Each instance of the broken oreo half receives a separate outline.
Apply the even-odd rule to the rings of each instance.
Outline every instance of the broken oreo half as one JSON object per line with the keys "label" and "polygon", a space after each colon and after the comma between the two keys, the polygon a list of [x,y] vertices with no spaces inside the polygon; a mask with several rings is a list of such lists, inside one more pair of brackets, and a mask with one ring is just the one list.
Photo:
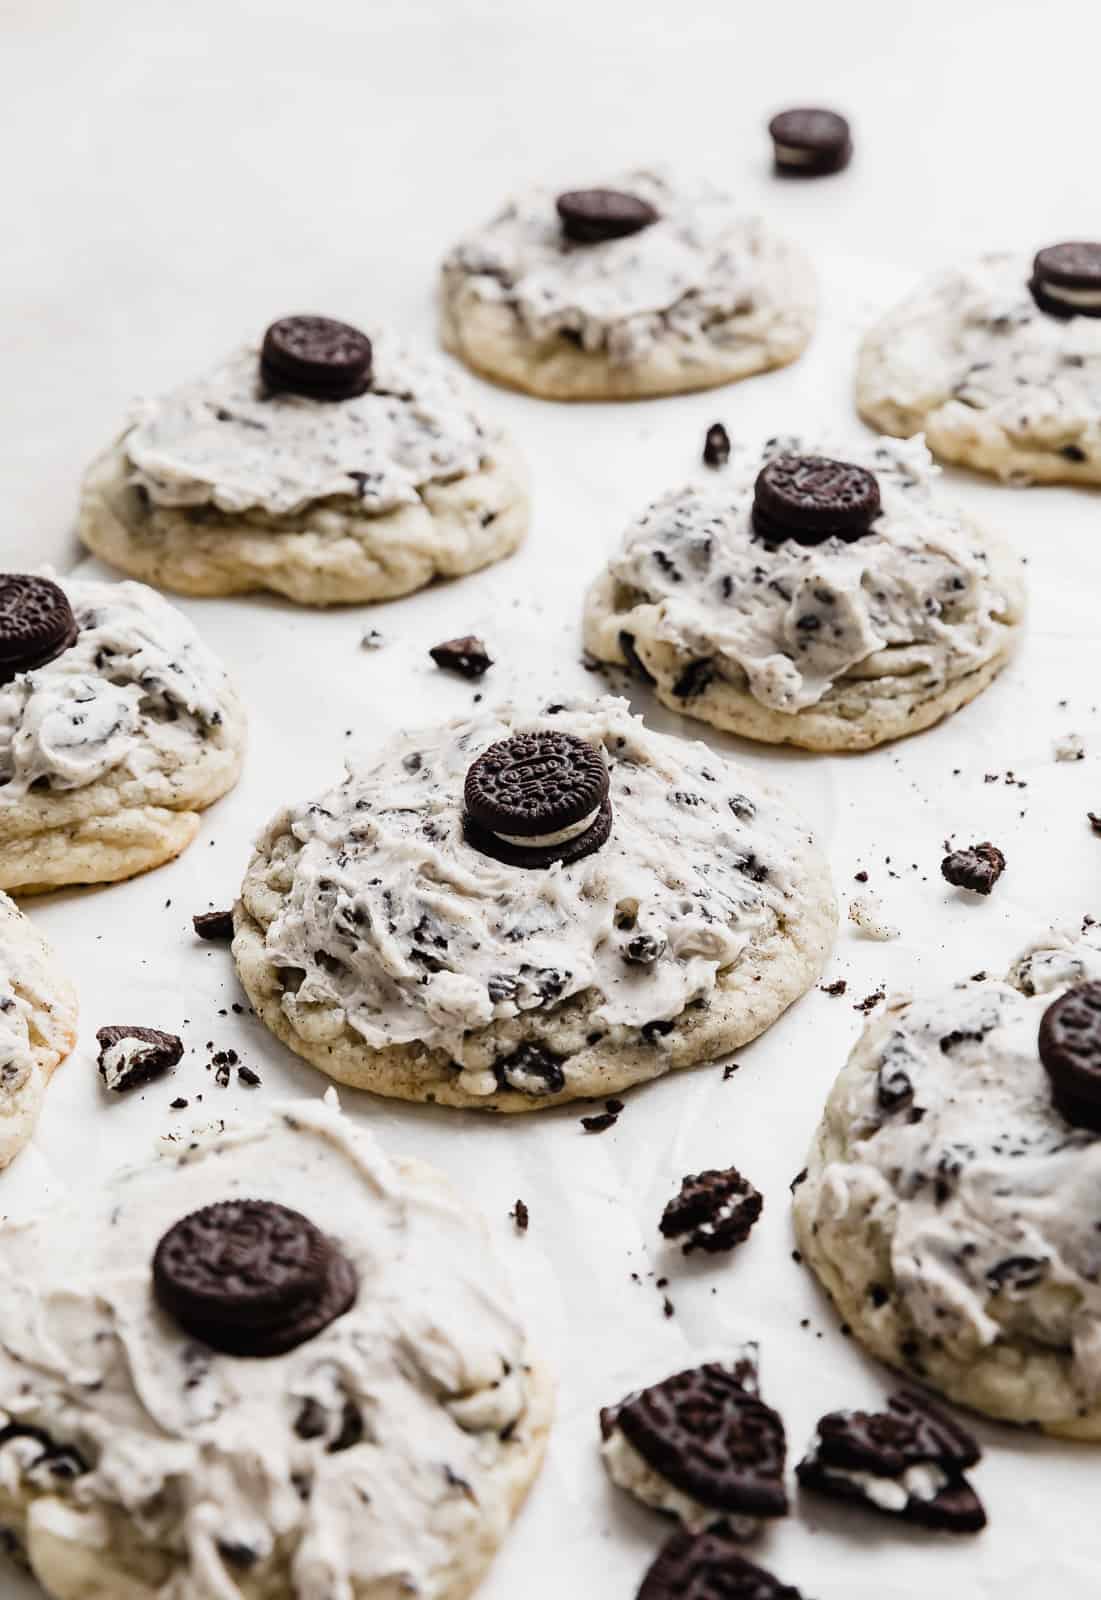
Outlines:
{"label": "broken oreo half", "polygon": [[755,532],[772,543],[791,539],[803,545],[817,545],[834,536],[849,543],[868,533],[881,510],[879,483],[871,472],[857,465],[820,456],[781,455],[768,462],[756,478],[752,519]]}
{"label": "broken oreo half", "polygon": [[785,175],[814,177],[838,172],[848,165],[852,154],[851,130],[848,121],[838,113],[824,108],[793,108],[777,114],[769,122],[769,131],[773,141],[775,171]]}
{"label": "broken oreo half", "polygon": [[683,1240],[682,1249],[685,1256],[697,1249],[712,1253],[730,1250],[747,1238],[763,1208],[763,1196],[734,1168],[723,1170],[712,1169],[683,1178],[679,1193],[666,1206],[660,1222],[660,1232],[667,1239]]}
{"label": "broken oreo half", "polygon": [[658,220],[658,213],[654,206],[642,198],[626,192],[605,188],[568,191],[558,196],[556,206],[564,234],[574,243],[587,244],[601,243],[635,234]]}
{"label": "broken oreo half", "polygon": [[951,851],[943,858],[941,865],[942,876],[951,884],[985,896],[989,894],[1005,869],[1006,861],[1003,852],[989,840],[972,846]]}
{"label": "broken oreo half", "polygon": [[106,1088],[113,1092],[122,1093],[151,1081],[178,1064],[183,1054],[182,1041],[177,1035],[143,1026],[108,1025],[96,1030],[99,1047],[98,1070]]}
{"label": "broken oreo half", "polygon": [[608,771],[602,751],[587,741],[556,729],[514,735],[489,747],[471,765],[464,785],[464,834],[467,842],[484,854],[510,865],[527,868],[579,861],[607,842],[612,825]]}
{"label": "broken oreo half", "polygon": [[351,1307],[357,1295],[357,1277],[350,1260],[300,1212],[273,1202],[249,1199],[214,1203],[181,1219],[161,1238],[153,1258],[153,1288],[158,1303],[187,1333],[221,1352],[242,1357],[272,1357],[286,1352],[314,1337]]}
{"label": "broken oreo half", "polygon": [[803,1600],[799,1590],[781,1582],[764,1569],[744,1558],[735,1539],[720,1527],[696,1534],[684,1529],[674,1533],[661,1550],[645,1576],[636,1600]]}
{"label": "broken oreo half", "polygon": [[1029,287],[1036,303],[1045,313],[1066,319],[1074,316],[1101,317],[1101,242],[1085,241],[1068,241],[1041,249],[1035,257]]}
{"label": "broken oreo half", "polygon": [[1063,1117],[1073,1125],[1101,1133],[1101,982],[1090,981],[1068,989],[1047,1008],[1040,1023],[1038,1038],[1039,1056],[1050,1081],[1053,1102]]}
{"label": "broken oreo half", "polygon": [[933,1530],[973,1534],[987,1525],[984,1507],[963,1473],[982,1456],[978,1443],[966,1429],[916,1394],[902,1392],[889,1397],[887,1412],[837,1411],[821,1418],[809,1455],[795,1468],[799,1484],[809,1491],[866,1504],[869,1508]]}
{"label": "broken oreo half", "polygon": [[370,340],[359,330],[345,323],[319,315],[293,315],[274,322],[266,331],[261,348],[260,369],[263,381],[270,389],[286,391],[319,400],[336,401],[355,397],[366,392],[371,383],[373,354]]}
{"label": "broken oreo half", "polygon": [[20,673],[32,671],[53,661],[76,642],[79,630],[68,599],[59,585],[48,578],[27,574],[2,574],[0,578],[0,685],[10,682]]}

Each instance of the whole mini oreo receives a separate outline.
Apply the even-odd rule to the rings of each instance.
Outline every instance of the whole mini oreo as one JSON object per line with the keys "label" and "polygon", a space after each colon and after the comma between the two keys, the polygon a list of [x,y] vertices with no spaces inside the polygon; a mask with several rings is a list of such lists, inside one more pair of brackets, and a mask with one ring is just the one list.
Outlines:
{"label": "whole mini oreo", "polygon": [[531,868],[579,860],[606,843],[611,827],[608,772],[602,752],[585,740],[556,729],[516,735],[490,746],[470,767],[464,786],[466,841],[485,854],[512,865]]}
{"label": "whole mini oreo", "polygon": [[1101,242],[1083,241],[1069,241],[1044,248],[1035,255],[1029,287],[1038,306],[1047,313],[1064,318],[1075,316],[1101,317]]}
{"label": "whole mini oreo", "polygon": [[312,1338],[351,1307],[357,1292],[356,1272],[345,1256],[301,1213],[268,1200],[233,1200],[210,1205],[181,1219],[162,1237],[153,1259],[153,1288],[158,1303],[187,1333],[220,1351],[239,1356],[267,1357],[281,1354]]}
{"label": "whole mini oreo", "polygon": [[372,346],[366,335],[348,324],[318,315],[294,315],[275,321],[266,331],[261,348],[260,367],[263,380],[272,389],[283,390],[322,400],[343,400],[363,394],[370,386],[372,371]]}
{"label": "whole mini oreo", "polygon": [[684,1530],[676,1532],[666,1543],[645,1576],[636,1600],[802,1600],[800,1591],[779,1581],[770,1573],[745,1559],[734,1539],[720,1528],[697,1534]]}
{"label": "whole mini oreo", "polygon": [[0,684],[10,682],[17,674],[38,668],[55,659],[75,643],[79,631],[68,599],[58,584],[47,578],[24,574],[0,574]]}
{"label": "whole mini oreo", "polygon": [[851,130],[848,121],[838,113],[823,108],[793,108],[777,114],[769,122],[769,131],[773,141],[775,169],[784,175],[819,176],[839,171],[848,165],[852,152]]}
{"label": "whole mini oreo", "polygon": [[658,212],[649,202],[632,194],[605,188],[568,191],[557,197],[556,208],[566,237],[576,243],[593,244],[633,235],[658,220]]}
{"label": "whole mini oreo", "polygon": [[792,539],[804,545],[816,545],[833,536],[850,543],[868,532],[881,509],[880,492],[875,475],[860,466],[823,457],[783,455],[769,461],[756,478],[752,521],[759,535],[773,541]]}
{"label": "whole mini oreo", "polygon": [[742,1383],[739,1373],[714,1362],[682,1372],[629,1397],[610,1418],[655,1472],[708,1508],[734,1514],[768,1517],[785,1515],[788,1506],[783,1479],[786,1445],[783,1424],[778,1414]]}
{"label": "whole mini oreo", "polygon": [[1073,1125],[1101,1132],[1101,982],[1093,981],[1070,988],[1047,1008],[1040,1023],[1038,1042],[1040,1058],[1050,1080],[1053,1100],[1060,1113]]}

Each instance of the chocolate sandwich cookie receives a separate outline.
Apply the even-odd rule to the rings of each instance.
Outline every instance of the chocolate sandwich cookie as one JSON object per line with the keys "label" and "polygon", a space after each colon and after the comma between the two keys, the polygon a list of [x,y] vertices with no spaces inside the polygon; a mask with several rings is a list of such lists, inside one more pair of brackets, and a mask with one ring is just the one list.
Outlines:
{"label": "chocolate sandwich cookie", "polygon": [[1037,305],[1048,314],[1063,318],[1076,316],[1101,317],[1101,242],[1073,241],[1056,244],[1040,250],[1035,257],[1029,287]]}
{"label": "chocolate sandwich cookie", "polygon": [[0,685],[10,682],[20,673],[31,671],[55,659],[76,642],[79,630],[67,597],[58,584],[47,578],[25,574],[0,574]]}
{"label": "chocolate sandwich cookie", "polygon": [[1101,982],[1091,981],[1067,990],[1047,1008],[1041,1020],[1038,1037],[1039,1056],[1050,1081],[1053,1101],[1062,1116],[1073,1125],[1101,1133]]}
{"label": "chocolate sandwich cookie", "polygon": [[99,1047],[98,1070],[107,1090],[121,1093],[151,1081],[174,1067],[184,1055],[182,1041],[178,1036],[156,1029],[139,1026],[109,1025],[96,1030]]}
{"label": "chocolate sandwich cookie", "polygon": [[763,1208],[763,1197],[735,1168],[723,1170],[712,1169],[683,1178],[679,1195],[668,1203],[661,1218],[660,1232],[666,1239],[683,1239],[682,1250],[686,1256],[696,1249],[711,1253],[730,1250],[747,1238]]}
{"label": "chocolate sandwich cookie", "polygon": [[851,130],[848,121],[838,113],[823,108],[795,108],[778,113],[769,123],[769,131],[773,141],[775,170],[785,175],[818,176],[840,171],[848,165],[852,154]]}
{"label": "chocolate sandwich cookie", "polygon": [[677,1531],[666,1543],[645,1576],[636,1600],[803,1600],[799,1590],[781,1582],[764,1569],[745,1559],[733,1538],[720,1528],[695,1535],[686,1530]]}
{"label": "chocolate sandwich cookie", "polygon": [[788,1508],[784,1479],[786,1444],[782,1419],[756,1393],[755,1372],[711,1363],[679,1373],[629,1397],[618,1406],[601,1412],[601,1427],[606,1441],[617,1428],[646,1464],[671,1486],[719,1517],[726,1515],[755,1518],[784,1516]]}
{"label": "chocolate sandwich cookie", "polygon": [[153,1258],[153,1287],[158,1304],[189,1334],[223,1353],[244,1357],[270,1357],[285,1353],[315,1336],[354,1304],[358,1280],[352,1263],[302,1213],[265,1200],[233,1200],[207,1206],[176,1223],[160,1240]]}
{"label": "chocolate sandwich cookie", "polygon": [[817,545],[832,537],[851,543],[868,532],[881,510],[880,488],[873,473],[857,465],[818,456],[781,455],[768,462],[756,478],[752,516],[755,532],[773,542],[791,539],[803,545]]}
{"label": "chocolate sandwich cookie", "polygon": [[801,1487],[836,1498],[858,1501],[877,1511],[935,1530],[958,1533],[978,1532],[987,1524],[984,1508],[963,1473],[979,1461],[982,1452],[970,1432],[917,1395],[901,1392],[889,1398],[887,1412],[839,1411],[825,1415],[818,1423],[817,1436],[807,1457],[795,1469]]}
{"label": "chocolate sandwich cookie", "polygon": [[318,315],[294,315],[276,321],[266,329],[261,349],[260,370],[264,383],[273,390],[282,390],[320,400],[337,401],[361,395],[369,388],[372,374],[372,345],[366,335],[348,324]]}
{"label": "chocolate sandwich cookie", "polygon": [[654,206],[638,196],[608,188],[568,191],[558,196],[556,206],[564,234],[573,242],[583,244],[601,243],[635,234],[658,220],[658,212]]}
{"label": "chocolate sandwich cookie", "polygon": [[526,868],[576,862],[602,846],[610,835],[612,818],[607,767],[602,753],[582,738],[563,732],[551,730],[514,735],[489,747],[473,763],[464,782],[464,837],[474,848],[506,864]]}
{"label": "chocolate sandwich cookie", "polygon": [[985,841],[970,847],[950,851],[943,859],[941,865],[942,876],[951,884],[985,896],[989,894],[1005,869],[1006,861],[1003,852],[991,842]]}

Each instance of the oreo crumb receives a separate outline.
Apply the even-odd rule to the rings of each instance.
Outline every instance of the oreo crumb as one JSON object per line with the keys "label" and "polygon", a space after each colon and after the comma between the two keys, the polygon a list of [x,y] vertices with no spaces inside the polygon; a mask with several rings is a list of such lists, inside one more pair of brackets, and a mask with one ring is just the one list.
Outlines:
{"label": "oreo crumb", "polygon": [[731,445],[729,435],[722,423],[716,422],[709,427],[706,433],[702,456],[703,464],[713,469],[717,469],[726,465],[730,459]]}
{"label": "oreo crumb", "polygon": [[713,1169],[684,1177],[678,1193],[665,1207],[658,1229],[664,1238],[680,1241],[685,1256],[698,1249],[710,1254],[731,1250],[746,1239],[761,1213],[764,1198],[735,1167],[720,1171]]}
{"label": "oreo crumb", "polygon": [[580,1118],[582,1128],[588,1133],[601,1133],[613,1127],[618,1122],[618,1114],[610,1111]]}
{"label": "oreo crumb", "polygon": [[740,1068],[740,1063],[735,1062],[724,1065],[723,1070],[723,1081],[729,1081]]}
{"label": "oreo crumb", "polygon": [[999,848],[987,841],[964,849],[950,850],[941,863],[942,876],[952,885],[983,895],[988,895],[1004,871],[1006,865],[1005,856]]}
{"label": "oreo crumb", "polygon": [[372,628],[368,630],[361,636],[360,643],[361,648],[368,651],[374,651],[382,648],[386,642],[384,635],[377,629]]}
{"label": "oreo crumb", "polygon": [[472,681],[480,679],[493,664],[482,641],[472,634],[446,641],[430,648],[429,655],[439,668],[451,671],[468,680]]}
{"label": "oreo crumb", "polygon": [[522,1199],[517,1199],[513,1209],[509,1214],[513,1220],[517,1231],[524,1234],[528,1229],[530,1220],[528,1207]]}
{"label": "oreo crumb", "polygon": [[847,990],[847,982],[843,977],[829,984],[820,985],[821,991],[826,994],[833,997],[839,997],[844,995]]}
{"label": "oreo crumb", "polygon": [[226,910],[195,914],[192,919],[195,933],[200,939],[210,942],[223,942],[232,940],[234,933],[233,910]]}

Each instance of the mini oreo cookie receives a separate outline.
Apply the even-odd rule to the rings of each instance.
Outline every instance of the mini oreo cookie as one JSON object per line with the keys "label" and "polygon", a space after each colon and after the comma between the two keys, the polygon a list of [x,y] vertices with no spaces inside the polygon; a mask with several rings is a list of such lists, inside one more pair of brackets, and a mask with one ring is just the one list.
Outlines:
{"label": "mini oreo cookie", "polygon": [[686,1256],[697,1248],[711,1254],[730,1250],[745,1240],[760,1215],[764,1197],[734,1168],[724,1170],[712,1169],[683,1178],[679,1193],[666,1206],[660,1222],[660,1231],[664,1238],[683,1240],[682,1249]]}
{"label": "mini oreo cookie", "polygon": [[868,533],[881,508],[879,485],[874,475],[860,466],[823,457],[783,455],[769,461],[756,478],[752,518],[755,531],[770,541],[794,540],[803,545],[817,545],[834,536],[850,543]]}
{"label": "mini oreo cookie", "polygon": [[351,1262],[302,1213],[265,1200],[231,1200],[210,1205],[181,1219],[161,1238],[153,1258],[153,1288],[158,1304],[190,1335],[226,1354],[244,1357],[272,1357],[286,1352],[313,1337],[350,1308],[357,1295],[357,1277]]}
{"label": "mini oreo cookie", "polygon": [[825,1415],[819,1422],[811,1452],[795,1469],[801,1487],[837,1498],[858,1501],[879,1512],[932,1529],[960,1533],[979,1532],[986,1524],[985,1510],[963,1472],[978,1462],[982,1454],[976,1440],[964,1427],[915,1394],[903,1392],[889,1397],[887,1412],[839,1411]]}
{"label": "mini oreo cookie", "polygon": [[943,859],[941,865],[942,876],[951,884],[985,896],[989,894],[1005,869],[1006,861],[1003,852],[989,840],[969,847],[950,851]]}
{"label": "mini oreo cookie", "polygon": [[517,867],[538,868],[555,862],[574,863],[605,844],[611,829],[608,770],[602,753],[587,741],[556,729],[514,735],[489,747],[471,765],[464,786],[464,834],[468,843],[490,857]]}
{"label": "mini oreo cookie", "polygon": [[1035,257],[1029,287],[1036,304],[1047,313],[1064,319],[1079,315],[1094,318],[1101,317],[1101,242],[1085,241],[1068,241],[1041,249]]}
{"label": "mini oreo cookie", "polygon": [[652,204],[637,196],[605,187],[566,192],[558,196],[556,206],[564,234],[574,243],[587,244],[601,243],[635,234],[657,221],[659,214]]}
{"label": "mini oreo cookie", "polygon": [[647,1572],[637,1594],[637,1600],[803,1600],[799,1590],[781,1582],[764,1569],[745,1559],[734,1539],[721,1527],[697,1534],[681,1529],[668,1540]]}
{"label": "mini oreo cookie", "polygon": [[769,132],[773,140],[775,170],[783,175],[806,176],[821,176],[840,171],[848,165],[852,154],[851,130],[848,121],[838,113],[823,108],[795,108],[778,113],[769,123]]}
{"label": "mini oreo cookie", "polygon": [[1050,1081],[1053,1101],[1062,1116],[1073,1125],[1101,1133],[1101,982],[1091,981],[1068,989],[1047,1008],[1041,1020],[1038,1036],[1039,1056]]}
{"label": "mini oreo cookie", "polygon": [[174,1034],[143,1026],[107,1025],[96,1031],[99,1048],[98,1069],[106,1088],[113,1092],[122,1093],[151,1081],[174,1067],[183,1058],[182,1040]]}
{"label": "mini oreo cookie", "polygon": [[372,346],[366,335],[348,324],[318,315],[295,315],[278,320],[269,326],[264,336],[260,358],[261,376],[269,388],[291,392],[319,400],[338,401],[361,395],[369,388],[372,374]]}
{"label": "mini oreo cookie", "polygon": [[0,574],[0,685],[10,682],[20,673],[31,671],[54,660],[75,643],[79,630],[68,599],[59,585],[47,578],[26,574]]}
{"label": "mini oreo cookie", "polygon": [[601,1425],[606,1439],[617,1427],[648,1465],[670,1484],[715,1513],[755,1517],[785,1516],[788,1506],[784,1480],[786,1444],[782,1419],[756,1393],[756,1374],[750,1362],[733,1367],[710,1363],[682,1372],[628,1397],[617,1407],[601,1412]]}

